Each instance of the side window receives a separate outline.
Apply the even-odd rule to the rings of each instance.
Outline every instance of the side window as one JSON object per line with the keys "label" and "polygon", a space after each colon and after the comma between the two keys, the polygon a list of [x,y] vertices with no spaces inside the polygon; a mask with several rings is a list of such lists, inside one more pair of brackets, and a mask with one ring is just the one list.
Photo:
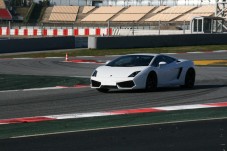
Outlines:
{"label": "side window", "polygon": [[158,67],[160,62],[167,62],[165,63],[169,64],[173,62],[177,60],[171,57],[165,56],[159,55],[161,56],[157,56],[154,61],[153,60],[152,66],[157,67]]}
{"label": "side window", "polygon": [[173,62],[177,60],[171,57],[165,56],[163,56],[164,63],[165,61],[168,65],[169,64]]}
{"label": "side window", "polygon": [[160,62],[163,61],[162,56],[157,56],[154,61],[153,60],[152,66],[157,67],[158,67]]}

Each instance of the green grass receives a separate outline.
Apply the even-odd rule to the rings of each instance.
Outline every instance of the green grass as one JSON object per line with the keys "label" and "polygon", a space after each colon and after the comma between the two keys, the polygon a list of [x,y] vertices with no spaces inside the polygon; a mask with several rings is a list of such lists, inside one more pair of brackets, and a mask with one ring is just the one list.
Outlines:
{"label": "green grass", "polygon": [[61,132],[74,131],[87,130],[91,129],[104,128],[122,126],[128,126],[146,124],[153,124],[171,122],[206,119],[217,118],[223,118],[227,117],[227,108],[223,107],[224,108],[219,108],[197,109],[188,110],[174,111],[154,113],[145,113],[126,115],[117,115],[113,116],[95,117],[90,118],[72,119],[62,120],[31,123],[10,124],[8,125],[0,125],[0,139],[18,136],[28,135],[41,134]]}
{"label": "green grass", "polygon": [[227,50],[227,45],[206,45],[204,46],[192,46],[174,47],[170,47],[150,48],[144,48],[124,49],[105,49],[101,50],[91,49],[73,49],[58,51],[39,52],[35,53],[29,53],[17,55],[8,55],[0,56],[0,58],[6,58],[25,57],[30,57],[34,58],[45,57],[65,57],[66,52],[68,52],[68,55],[71,56],[97,56],[114,55],[118,55],[134,53],[162,53],[187,52],[201,51],[220,50]]}
{"label": "green grass", "polygon": [[44,76],[26,75],[14,75],[4,74],[0,74],[0,91],[7,90],[27,89],[32,88],[54,87],[57,86],[73,86],[77,84],[89,84],[89,78],[84,78],[68,77],[50,76]]}

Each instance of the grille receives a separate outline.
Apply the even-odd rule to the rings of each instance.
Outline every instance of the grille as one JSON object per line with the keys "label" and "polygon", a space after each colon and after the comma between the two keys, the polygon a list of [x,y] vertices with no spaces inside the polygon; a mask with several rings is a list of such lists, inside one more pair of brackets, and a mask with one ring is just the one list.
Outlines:
{"label": "grille", "polygon": [[101,83],[101,82],[96,81],[92,80],[91,81],[92,87],[100,87]]}
{"label": "grille", "polygon": [[123,82],[117,83],[118,86],[124,88],[131,88],[136,85],[134,83],[133,81],[127,81]]}

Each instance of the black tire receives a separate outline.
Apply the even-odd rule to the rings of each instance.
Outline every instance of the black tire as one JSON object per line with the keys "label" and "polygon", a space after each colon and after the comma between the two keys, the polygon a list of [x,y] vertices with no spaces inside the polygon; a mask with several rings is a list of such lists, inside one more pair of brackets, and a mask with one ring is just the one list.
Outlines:
{"label": "black tire", "polygon": [[108,89],[103,88],[100,88],[96,89],[96,90],[103,93],[106,93],[110,90]]}
{"label": "black tire", "polygon": [[184,83],[183,88],[193,88],[194,87],[195,79],[195,70],[192,68],[188,69],[188,70],[185,77],[185,85]]}
{"label": "black tire", "polygon": [[153,72],[149,73],[149,74],[146,81],[146,91],[151,92],[155,91],[157,88],[157,83],[158,81],[157,76],[155,72]]}

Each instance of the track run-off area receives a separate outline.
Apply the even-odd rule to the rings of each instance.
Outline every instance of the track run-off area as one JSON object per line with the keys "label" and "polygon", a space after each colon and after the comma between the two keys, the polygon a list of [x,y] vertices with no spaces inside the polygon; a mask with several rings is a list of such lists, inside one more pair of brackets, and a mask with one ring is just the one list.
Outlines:
{"label": "track run-off area", "polygon": [[[194,88],[188,90],[177,87],[169,88],[160,88],[155,92],[133,91],[111,91],[108,93],[100,93],[89,87],[89,78],[94,69],[102,64],[99,63],[115,58],[117,56],[95,57],[78,57],[70,56],[68,60],[94,60],[98,62],[90,62],[78,62],[72,61],[66,62],[64,57],[60,58],[38,58],[34,59],[28,58],[14,58],[0,59],[0,68],[1,86],[6,78],[1,75],[9,75],[43,77],[48,77],[47,83],[57,77],[65,77],[67,80],[61,83],[55,82],[51,85],[40,86],[37,82],[31,82],[31,86],[26,88],[14,87],[0,90],[0,120],[21,118],[28,117],[38,117],[55,115],[74,114],[93,113],[128,110],[134,109],[157,108],[171,106],[187,106],[199,104],[213,104],[223,102],[227,102],[227,68],[226,64],[227,56],[227,51],[218,51],[210,53],[196,53],[168,54],[178,58],[189,59],[195,61],[196,67],[196,82]],[[192,123],[187,125],[181,124],[178,126],[153,126],[163,134],[166,133],[169,135],[173,134],[178,128],[183,129],[183,127],[187,129],[190,125],[204,126],[206,122]],[[100,142],[103,136],[121,133],[123,140],[125,135],[130,136],[128,128],[125,132],[122,127],[119,131],[115,129],[103,132],[97,138]],[[66,137],[68,141],[72,141],[74,137],[80,138],[82,134],[78,133],[74,136],[70,132],[65,135],[61,134],[56,136],[59,140]],[[91,133],[85,132],[81,141],[87,138],[90,144],[94,143],[91,139],[95,139],[96,130]],[[44,138],[33,138],[38,142],[50,141],[50,145],[57,143],[52,141],[55,137],[51,135]],[[68,83],[75,81],[66,78],[78,78],[88,80],[73,83],[69,85]],[[226,147],[227,141],[212,147],[222,149]],[[180,149],[174,148],[173,144],[164,138],[164,142],[169,145],[168,149]],[[143,130],[139,127],[133,127],[136,137],[138,137],[138,132]],[[30,85],[30,80],[25,80],[19,85]],[[121,145],[116,149],[127,150],[121,142],[117,142]],[[131,143],[134,141],[126,137],[124,143]],[[2,142],[10,144],[16,143],[10,139]],[[106,146],[100,150],[111,150],[110,146]],[[158,138],[158,133],[151,130],[150,135],[154,132],[154,136]],[[116,144],[114,137],[109,140],[112,144]],[[140,135],[144,135],[144,139],[149,137],[143,131]],[[217,122],[221,125],[220,129],[227,124],[220,124],[222,121]],[[152,128],[150,126],[145,126],[146,131]],[[26,138],[18,141],[24,144]],[[86,150],[80,144],[78,149]],[[87,150],[99,150],[87,147]],[[143,145],[142,141],[138,141],[139,145]],[[212,132],[208,137],[214,137]],[[179,148],[183,150],[183,146],[188,144],[184,144]],[[69,148],[65,148],[68,150],[77,148]],[[140,150],[149,149],[145,147]],[[180,139],[183,135],[179,134]],[[98,142],[98,146],[102,145]],[[200,131],[202,136],[203,131]],[[65,145],[70,144],[65,142]],[[133,146],[128,148],[133,149]],[[171,131],[165,132],[169,129]]]}

